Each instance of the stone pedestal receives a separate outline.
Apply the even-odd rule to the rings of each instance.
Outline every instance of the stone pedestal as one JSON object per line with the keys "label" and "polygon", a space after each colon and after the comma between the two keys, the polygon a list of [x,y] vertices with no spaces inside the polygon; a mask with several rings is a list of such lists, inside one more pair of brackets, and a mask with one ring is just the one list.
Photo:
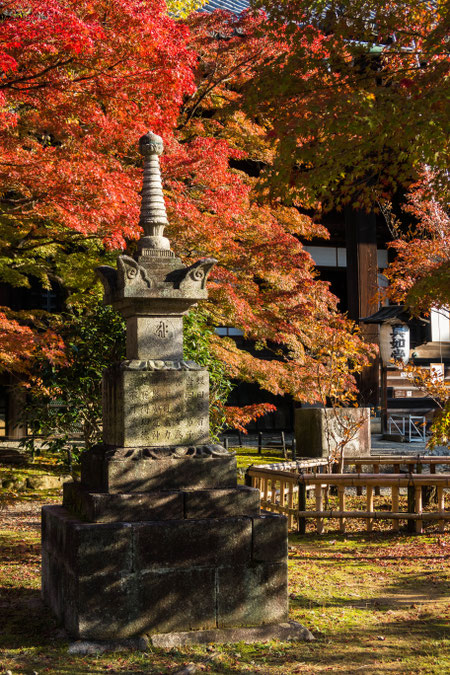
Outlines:
{"label": "stone pedestal", "polygon": [[43,596],[73,637],[89,639],[120,639],[143,634],[213,630],[229,628],[278,624],[287,621],[287,524],[285,516],[260,513],[260,497],[257,489],[236,485],[236,458],[219,445],[131,449],[102,445],[83,455],[81,482],[65,483],[62,506],[44,506],[42,514],[43,570]]}
{"label": "stone pedestal", "polygon": [[[201,518],[207,507],[199,494],[191,501],[188,493],[169,496],[158,495],[155,504],[149,506],[147,515],[156,520],[134,521],[128,517],[133,510],[132,502],[126,505],[126,521],[86,523],[75,517],[64,507],[50,506],[43,507],[43,597],[73,637],[91,639],[127,638],[136,635],[275,624],[287,620],[287,533],[286,520],[277,516],[241,515]],[[240,500],[241,510],[226,496],[218,494],[208,497],[214,513],[246,511],[245,499]],[[168,502],[173,514],[187,503],[187,508],[180,518],[167,520],[170,510],[164,508]],[[99,512],[109,518],[113,515],[107,508]],[[137,507],[135,516],[143,515],[143,507]]]}
{"label": "stone pedestal", "polygon": [[141,151],[146,158],[141,223],[144,229],[139,258],[119,257],[117,270],[103,266],[99,271],[105,287],[105,297],[127,320],[127,361],[110,366],[103,377],[103,443],[83,454],[81,481],[64,485],[63,506],[45,506],[42,517],[43,573],[42,585],[43,597],[72,636],[96,640],[126,638],[143,634],[158,635],[159,644],[185,644],[208,639],[240,639],[234,629],[248,626],[245,639],[258,639],[283,636],[305,638],[304,630],[287,623],[287,526],[285,516],[260,514],[259,490],[237,486],[235,456],[209,440],[209,383],[206,369],[183,359],[182,314],[206,295],[206,278],[215,260],[205,259],[187,268],[172,253],[168,240],[162,235],[166,219],[157,158],[163,148],[160,139],[149,133],[141,141]]}

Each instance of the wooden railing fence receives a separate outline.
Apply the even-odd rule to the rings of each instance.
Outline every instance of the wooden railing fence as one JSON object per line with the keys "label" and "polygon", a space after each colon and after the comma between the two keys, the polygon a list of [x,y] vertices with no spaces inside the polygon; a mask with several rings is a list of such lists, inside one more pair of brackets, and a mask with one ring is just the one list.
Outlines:
{"label": "wooden railing fence", "polygon": [[[272,467],[253,466],[246,471],[246,484],[258,488],[261,493],[261,505],[263,509],[287,515],[289,528],[297,527],[300,533],[306,532],[306,519],[315,519],[318,534],[324,532],[324,518],[338,518],[340,532],[345,532],[346,519],[365,519],[367,532],[372,530],[374,519],[392,520],[392,530],[397,531],[402,520],[408,521],[408,530],[419,533],[423,531],[423,521],[438,521],[439,531],[444,531],[446,521],[450,520],[450,510],[445,510],[445,490],[450,488],[450,474],[422,473],[350,473],[342,474],[320,473],[299,473],[299,470],[280,469]],[[345,489],[351,487],[365,489],[366,497],[366,509],[347,511]],[[390,488],[391,510],[378,511],[374,509],[374,496],[376,488]],[[426,486],[437,488],[437,505],[435,510],[423,512],[422,488]],[[338,499],[338,509],[327,508],[327,499],[331,485],[337,489]],[[399,511],[400,488],[407,488],[408,502],[407,511]],[[350,459],[348,465],[371,465],[374,457]],[[315,509],[307,509],[307,493],[314,490]],[[439,457],[437,462],[428,462],[432,458],[426,457],[421,464],[448,464],[450,459]],[[376,464],[379,460],[379,466],[392,463],[381,456],[374,459]],[[320,467],[323,472],[328,467]]]}

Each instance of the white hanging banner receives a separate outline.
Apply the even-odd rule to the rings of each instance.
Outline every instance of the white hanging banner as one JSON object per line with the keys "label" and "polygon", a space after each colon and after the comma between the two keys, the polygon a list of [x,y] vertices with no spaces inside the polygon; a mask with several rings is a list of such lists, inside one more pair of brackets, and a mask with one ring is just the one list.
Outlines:
{"label": "white hanging banner", "polygon": [[409,327],[405,324],[401,323],[393,324],[381,324],[380,333],[380,351],[382,360],[385,365],[393,364],[391,362],[401,360],[405,366],[409,362],[410,340],[410,334]]}

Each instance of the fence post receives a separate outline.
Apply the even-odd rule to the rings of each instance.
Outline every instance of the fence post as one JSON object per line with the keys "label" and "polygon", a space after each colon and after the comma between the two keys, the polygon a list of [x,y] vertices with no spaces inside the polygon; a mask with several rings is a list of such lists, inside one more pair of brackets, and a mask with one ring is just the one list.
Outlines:
{"label": "fence post", "polygon": [[[324,498],[322,484],[318,483],[315,485],[315,489],[316,511],[318,512],[322,512],[324,507],[323,504],[323,496]],[[317,534],[323,534],[324,526],[324,518],[320,516],[316,517]]]}
{"label": "fence post", "polygon": [[[399,512],[399,486],[392,486],[391,491],[391,497],[392,505],[391,509],[393,513]],[[393,519],[392,523],[392,527],[393,531],[399,531],[400,524],[398,519]]]}
{"label": "fence post", "polygon": [[[305,481],[300,478],[298,481],[298,511],[306,511],[306,486]],[[298,534],[306,534],[306,517],[302,516],[297,516],[298,524]]]}
{"label": "fence post", "polygon": [[[443,513],[445,508],[444,497],[444,488],[442,487],[438,487],[437,490],[437,500],[438,504],[437,507],[439,512]],[[438,521],[439,526],[439,530],[438,531],[442,533],[445,531],[445,520],[443,519]]]}
{"label": "fence post", "polygon": [[[408,486],[407,491],[407,496],[408,506],[407,508],[409,513],[415,513],[415,488],[413,484]],[[415,523],[413,519],[408,519],[407,526],[407,530],[410,534],[415,532]]]}
{"label": "fence post", "polygon": [[293,511],[294,499],[294,488],[292,480],[289,480],[288,485],[288,500],[287,502],[289,511],[288,512],[288,527],[291,528],[293,527],[293,521],[294,517],[292,511]]}
{"label": "fence post", "polygon": [[[415,489],[415,512],[420,515],[422,512],[422,487],[418,485]],[[416,519],[414,525],[415,523],[415,533],[419,534],[423,533],[423,520],[419,519]]]}
{"label": "fence post", "polygon": [[287,454],[286,444],[285,437],[285,432],[283,431],[281,431],[281,441],[283,453],[283,455],[286,460],[288,459]]}
{"label": "fence post", "polygon": [[262,444],[263,436],[262,432],[259,432],[258,435],[258,454],[261,455],[262,453]]}
{"label": "fence post", "polygon": [[229,448],[229,440],[227,436],[224,439],[224,446],[227,451]]}
{"label": "fence post", "polygon": [[296,440],[293,436],[291,448],[292,456],[292,461],[296,461]]}
{"label": "fence post", "polygon": [[[358,463],[355,463],[355,470],[357,474],[362,472],[362,464]],[[361,496],[362,494],[362,486],[357,486],[356,491],[357,496]]]}
{"label": "fence post", "polygon": [[[339,510],[341,513],[346,510],[345,509],[345,486],[339,486],[338,490]],[[345,518],[341,516],[340,515],[339,522],[339,530],[341,533],[345,533]]]}
{"label": "fence post", "polygon": [[[373,495],[374,491],[372,485],[366,485],[366,505],[367,511],[372,512],[374,511],[374,506]],[[371,532],[373,528],[373,519],[369,517],[366,521],[367,532]]]}
{"label": "fence post", "polygon": [[[379,469],[380,465],[379,464],[375,464],[373,465],[374,473],[379,474]],[[380,496],[380,487],[378,486],[376,486],[374,490],[375,497],[376,496]]]}
{"label": "fence post", "polygon": [[[421,513],[423,508],[423,491],[425,487],[419,486],[414,489],[414,513]],[[411,532],[422,533],[423,531],[423,521],[419,520],[412,521],[414,526],[411,530]],[[420,457],[418,454],[417,458],[416,471],[417,474],[422,474],[422,464],[420,461]]]}

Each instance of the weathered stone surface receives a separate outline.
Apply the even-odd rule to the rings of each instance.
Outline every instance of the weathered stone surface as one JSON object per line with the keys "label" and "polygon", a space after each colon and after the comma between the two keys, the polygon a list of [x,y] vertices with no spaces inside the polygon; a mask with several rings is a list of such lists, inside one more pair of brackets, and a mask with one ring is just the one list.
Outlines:
{"label": "weathered stone surface", "polygon": [[137,632],[132,629],[136,614],[136,606],[138,599],[138,590],[136,586],[134,574],[99,574],[85,577],[77,578],[75,603],[76,611],[75,617],[78,625],[77,636],[88,638],[95,638],[130,637]]}
{"label": "weathered stone surface", "polygon": [[[140,149],[145,158],[140,222],[146,235],[139,241],[139,257],[119,256],[117,270],[103,265],[98,271],[106,289],[105,298],[127,321],[127,360],[109,367],[103,379],[103,444],[82,455],[81,485],[65,485],[64,505],[90,522],[84,522],[60,507],[43,507],[43,596],[71,635],[91,640],[125,639],[147,633],[211,631],[212,639],[220,639],[220,628],[263,625],[287,619],[286,531],[284,518],[259,517],[259,493],[251,488],[237,488],[235,457],[209,439],[209,383],[207,370],[182,358],[182,315],[201,298],[206,298],[206,279],[216,260],[205,258],[187,267],[175,256],[163,231],[167,222],[157,156],[162,152],[162,139],[150,133],[141,138]],[[275,636],[271,630],[258,634],[258,639]]]}
{"label": "weathered stone surface", "polygon": [[57,617],[62,621],[63,615],[63,611],[64,597],[62,579],[65,571],[60,559],[50,553],[47,547],[43,545],[42,550],[41,581],[41,591],[43,599]]}
{"label": "weathered stone surface", "polygon": [[64,564],[74,573],[81,575],[90,575],[96,573],[106,574],[118,572],[122,573],[132,569],[132,525],[128,523],[105,523],[99,524],[83,523],[69,514],[63,507],[53,506],[44,506],[42,510],[42,546],[48,551],[64,558]]}
{"label": "weathered stone surface", "polygon": [[254,561],[261,562],[284,562],[287,558],[287,550],[288,534],[287,517],[267,513],[253,519],[253,540],[252,557]]}
{"label": "weathered stone surface", "polygon": [[105,371],[103,378],[103,437],[106,444],[127,447],[142,447],[184,445],[200,445],[209,441],[209,377],[206,370],[184,371],[143,371],[121,370],[119,366],[114,366]]}
{"label": "weathered stone surface", "polygon": [[42,507],[41,528],[42,546],[48,550],[53,550],[58,551],[60,555],[67,556],[68,547],[73,525],[80,522],[77,518],[61,507],[52,505]]}
{"label": "weathered stone surface", "polygon": [[[131,449],[120,449],[112,450],[112,456],[108,454],[108,447],[99,447],[83,453],[81,471],[82,485],[92,491],[118,493],[145,492],[159,490],[172,490],[194,488],[220,488],[235,487],[237,483],[236,472],[236,457],[230,453],[214,454],[186,455],[174,453],[166,456],[162,455],[159,459],[145,455],[146,450],[135,452]],[[153,454],[149,448],[149,455]]]}
{"label": "weathered stone surface", "polygon": [[63,487],[64,482],[71,480],[71,475],[63,475],[59,476],[51,475],[36,475],[34,476],[29,476],[26,481],[27,487],[31,489],[38,490],[46,490],[55,489]]}
{"label": "weathered stone surface", "polygon": [[94,573],[87,575],[73,574],[56,554],[44,550],[43,597],[73,637],[100,640],[127,638],[154,631],[189,630],[215,627],[216,623],[215,569],[171,569],[164,571]]}
{"label": "weathered stone surface", "polygon": [[238,488],[201,490],[199,489],[185,492],[185,518],[217,518],[248,515],[246,516],[258,515],[260,510],[260,494],[258,489],[240,486]]}
{"label": "weathered stone surface", "polygon": [[43,597],[72,636],[90,639],[127,638],[147,632],[183,631],[244,625],[253,626],[285,620],[287,609],[287,565],[276,563],[256,563],[251,560],[252,542],[252,517],[133,523],[83,523],[71,516],[61,507],[45,506],[43,510]]}
{"label": "weathered stone surface", "polygon": [[136,623],[139,633],[156,632],[167,632],[177,630],[194,630],[206,628],[215,628],[216,622],[215,569],[180,569],[163,572],[146,571],[140,574],[137,582],[139,589],[139,617]]}
{"label": "weathered stone surface", "polygon": [[132,550],[132,525],[128,523],[102,523],[100,528],[97,524],[83,523],[78,523],[73,526],[69,544],[68,561],[72,569],[77,575],[112,574],[120,574],[131,571],[133,567]]}
{"label": "weathered stone surface", "polygon": [[287,620],[288,612],[287,577],[287,565],[283,563],[254,563],[253,565],[240,567],[236,566],[218,569],[217,614],[218,627],[248,626],[283,622]]}
{"label": "weathered stone surface", "polygon": [[307,457],[328,457],[330,453],[334,452],[344,437],[348,434],[349,440],[345,446],[345,455],[349,457],[370,454],[370,408],[302,408],[295,410],[295,431],[297,455]]}
{"label": "weathered stone surface", "polygon": [[263,642],[275,640],[284,641],[311,641],[315,639],[312,633],[305,627],[294,621],[247,628],[235,628],[204,630],[184,632],[176,632],[152,635],[150,639],[151,644],[155,647],[169,649],[176,647],[200,644],[221,643],[232,643],[243,642],[247,643]]}
{"label": "weathered stone surface", "polygon": [[134,526],[135,536],[135,568],[141,570],[150,569],[206,567],[214,567],[226,565],[242,565],[251,559],[252,526],[250,518],[237,517],[226,519],[216,519],[173,521],[161,523],[139,523]]}
{"label": "weathered stone surface", "polygon": [[63,506],[68,510],[82,519],[90,522],[145,521],[152,521],[176,519],[182,519],[184,515],[184,500],[183,493],[179,491],[125,494],[95,493],[89,492],[78,483],[64,483]]}

